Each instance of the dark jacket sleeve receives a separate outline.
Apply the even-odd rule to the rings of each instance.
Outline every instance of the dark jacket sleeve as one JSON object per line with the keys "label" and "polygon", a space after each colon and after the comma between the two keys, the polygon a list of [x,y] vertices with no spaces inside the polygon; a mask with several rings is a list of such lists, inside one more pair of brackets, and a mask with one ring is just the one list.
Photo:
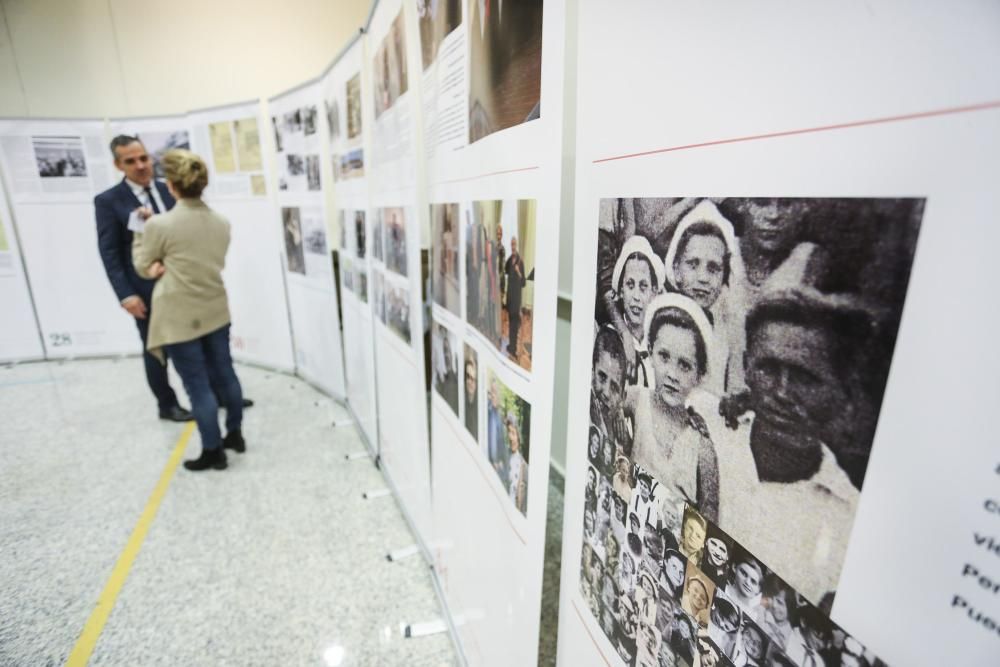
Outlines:
{"label": "dark jacket sleeve", "polygon": [[116,218],[113,206],[109,198],[99,194],[94,201],[97,226],[98,244],[101,257],[108,278],[119,300],[123,300],[130,296],[136,295],[136,291],[129,280],[123,261],[122,249],[127,247],[125,236],[125,229]]}

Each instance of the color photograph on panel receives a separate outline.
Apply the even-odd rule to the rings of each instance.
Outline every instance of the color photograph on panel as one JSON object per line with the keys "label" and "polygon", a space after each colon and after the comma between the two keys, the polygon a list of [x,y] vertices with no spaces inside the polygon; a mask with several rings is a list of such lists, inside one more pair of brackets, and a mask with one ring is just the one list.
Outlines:
{"label": "color photograph on panel", "polygon": [[847,636],[829,617],[866,471],[905,296],[924,204],[920,199],[628,198],[601,200],[589,431],[580,590],[593,615],[624,661],[630,664],[695,664],[697,654],[721,664],[808,664],[809,656],[841,659],[831,640]]}
{"label": "color photograph on panel", "polygon": [[462,418],[469,435],[478,442],[479,435],[479,372],[478,356],[474,348],[467,344],[463,344],[464,352],[463,375],[464,384]]}
{"label": "color photograph on panel", "polygon": [[528,492],[529,440],[531,420],[531,405],[506,386],[491,369],[488,375],[486,415],[486,452],[488,460],[512,503],[521,514],[527,515]]}
{"label": "color photograph on panel", "polygon": [[443,398],[457,418],[459,411],[459,388],[460,378],[459,345],[457,337],[454,332],[435,319],[432,324],[431,357],[432,383],[435,391]]}
{"label": "color photograph on panel", "polygon": [[287,264],[287,271],[305,275],[305,262],[303,250],[303,240],[301,224],[301,210],[297,207],[282,207],[281,212],[282,218],[283,236],[285,245]]}
{"label": "color photograph on panel", "polygon": [[462,16],[462,0],[416,0],[421,49],[422,65],[425,70],[433,63],[436,58],[441,44],[445,37],[461,24]]}
{"label": "color photograph on panel", "polygon": [[404,13],[402,9],[391,25],[389,32],[377,49],[374,60],[372,73],[374,82],[375,117],[378,118],[385,111],[392,107],[398,97],[406,93],[408,88],[404,23]]}
{"label": "color photograph on panel", "polygon": [[385,264],[388,269],[402,276],[407,276],[407,251],[406,216],[403,208],[399,207],[377,209],[376,233],[381,233],[382,238]]}
{"label": "color photograph on panel", "polygon": [[473,201],[471,215],[466,222],[466,320],[509,359],[525,370],[532,370],[532,325],[534,297],[535,239],[536,202],[532,200],[500,201]]}
{"label": "color photograph on panel", "polygon": [[460,307],[459,259],[459,208],[458,204],[431,204],[431,213],[432,236],[431,257],[433,274],[433,301],[457,316],[461,316]]}
{"label": "color photograph on panel", "polygon": [[543,1],[539,0],[507,0],[503,3],[492,0],[471,0],[469,5],[470,21],[469,142],[473,143],[491,134],[540,117]]}

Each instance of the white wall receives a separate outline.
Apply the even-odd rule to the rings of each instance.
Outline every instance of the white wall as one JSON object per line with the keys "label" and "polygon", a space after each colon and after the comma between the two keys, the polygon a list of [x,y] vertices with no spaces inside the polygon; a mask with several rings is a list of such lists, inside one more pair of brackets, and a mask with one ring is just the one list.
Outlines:
{"label": "white wall", "polygon": [[277,2],[254,0],[172,0],[164,3],[147,0],[0,0],[3,23],[0,27],[0,116],[100,117],[158,115],[270,96],[319,74],[366,20],[371,0],[284,0]]}

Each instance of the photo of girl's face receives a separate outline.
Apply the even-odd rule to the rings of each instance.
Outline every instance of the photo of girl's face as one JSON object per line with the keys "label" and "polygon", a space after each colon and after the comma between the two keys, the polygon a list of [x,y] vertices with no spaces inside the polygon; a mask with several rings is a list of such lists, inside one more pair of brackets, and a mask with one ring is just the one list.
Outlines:
{"label": "photo of girl's face", "polygon": [[680,558],[676,556],[671,556],[663,563],[667,578],[673,587],[678,587],[683,583],[684,573],[684,565]]}
{"label": "photo of girl's face", "polygon": [[743,596],[750,598],[754,597],[761,592],[761,570],[755,563],[747,562],[741,562],[736,566],[735,573],[735,579],[737,588]]}
{"label": "photo of girl's face", "polygon": [[596,459],[598,455],[600,448],[600,436],[596,431],[591,434],[590,443],[589,453],[591,459]]}
{"label": "photo of girl's face", "polygon": [[788,612],[786,596],[784,592],[779,590],[777,594],[770,601],[769,607],[774,620],[779,623],[782,623],[788,620]]}
{"label": "photo of girl's face", "polygon": [[707,538],[705,544],[708,561],[712,566],[721,567],[727,563],[729,558],[728,553],[728,547],[725,542],[717,537]]}
{"label": "photo of girl's face", "polygon": [[718,236],[708,235],[693,235],[688,240],[682,256],[677,258],[674,265],[674,274],[678,289],[683,294],[689,297],[705,310],[711,308],[718,298],[723,285],[725,261],[725,244]]}
{"label": "photo of girl's face", "polygon": [[706,588],[699,580],[693,579],[688,587],[688,595],[689,601],[692,611],[697,613],[707,608],[709,603]]}
{"label": "photo of girl's face", "polygon": [[691,391],[698,385],[699,380],[695,332],[669,323],[658,328],[655,339],[650,346],[651,357],[656,385],[656,396],[665,405],[674,408],[683,406]]}
{"label": "photo of girl's face", "polygon": [[705,543],[705,537],[706,533],[702,524],[695,520],[690,520],[684,523],[682,537],[685,550],[690,554],[701,550]]}
{"label": "photo of girl's face", "polygon": [[621,283],[621,296],[624,318],[630,328],[638,328],[643,326],[646,306],[657,292],[657,288],[654,284],[649,262],[642,258],[633,258],[626,261],[622,272]]}

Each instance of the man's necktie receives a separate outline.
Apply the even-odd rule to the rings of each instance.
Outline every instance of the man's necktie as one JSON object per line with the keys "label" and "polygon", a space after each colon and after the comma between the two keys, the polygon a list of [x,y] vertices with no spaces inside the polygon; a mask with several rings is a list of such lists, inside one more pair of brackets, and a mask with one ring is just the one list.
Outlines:
{"label": "man's necktie", "polygon": [[159,214],[161,212],[157,204],[152,192],[151,187],[148,186],[143,189],[149,201],[150,206],[155,214]]}

